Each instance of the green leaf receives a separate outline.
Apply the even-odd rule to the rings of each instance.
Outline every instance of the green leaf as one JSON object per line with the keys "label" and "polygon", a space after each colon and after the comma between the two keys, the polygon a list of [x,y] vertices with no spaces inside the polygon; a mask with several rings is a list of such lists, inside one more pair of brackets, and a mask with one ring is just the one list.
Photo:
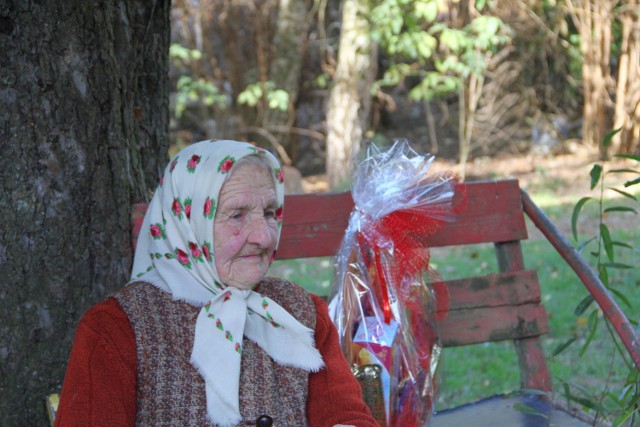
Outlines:
{"label": "green leaf", "polygon": [[604,138],[602,144],[604,148],[608,147],[609,146],[611,142],[613,137],[622,130],[622,127],[619,128],[614,130],[613,130],[607,133]]}
{"label": "green leaf", "polygon": [[438,8],[438,1],[429,1],[427,2],[423,1],[419,1],[415,3],[414,7],[415,9],[416,17],[421,18],[428,22],[432,22],[437,18]]}
{"label": "green leaf", "polygon": [[600,264],[598,267],[598,274],[601,281],[604,285],[608,287],[609,285],[609,274],[607,269],[604,265]]}
{"label": "green leaf", "polygon": [[176,86],[179,92],[184,92],[188,90],[193,83],[193,79],[189,76],[183,75],[178,80]]}
{"label": "green leaf", "polygon": [[169,50],[169,55],[171,59],[179,59],[185,62],[189,61],[190,56],[189,53],[189,49],[176,43],[172,43]]}
{"label": "green leaf", "polygon": [[609,287],[608,290],[613,294],[626,306],[631,310],[633,308],[627,297],[623,293],[616,289],[612,287]]}
{"label": "green leaf", "polygon": [[636,179],[629,181],[628,181],[624,183],[624,187],[629,187],[637,184],[640,183],[640,178],[636,178]]}
{"label": "green leaf", "polygon": [[624,242],[614,241],[613,240],[613,245],[623,247],[629,249],[633,249],[635,248],[631,245]]}
{"label": "green leaf", "polygon": [[567,397],[568,397],[568,399],[577,403],[588,409],[599,410],[603,408],[596,402],[595,402],[588,398],[583,398],[569,393]]}
{"label": "green leaf", "polygon": [[635,411],[636,410],[629,409],[621,413],[614,419],[613,423],[613,427],[618,427],[623,425],[631,416]]}
{"label": "green leaf", "polygon": [[450,49],[454,52],[458,52],[464,47],[466,42],[464,33],[460,31],[455,29],[448,29],[443,30],[440,37],[440,43]]}
{"label": "green leaf", "polygon": [[615,260],[615,255],[613,247],[612,242],[611,236],[608,228],[605,224],[601,223],[600,226],[600,232],[603,242],[605,251],[609,260],[613,263]]}
{"label": "green leaf", "polygon": [[637,211],[634,209],[629,207],[619,206],[613,206],[615,207],[610,207],[605,209],[602,213],[617,212],[632,212],[637,215]]}
{"label": "green leaf", "polygon": [[575,315],[578,316],[582,315],[591,304],[593,303],[594,299],[592,295],[588,295],[584,298],[583,298],[576,308],[574,312]]}
{"label": "green leaf", "polygon": [[548,416],[545,414],[536,409],[521,402],[517,402],[512,407],[520,412],[533,415],[540,416],[545,418],[548,419]]}
{"label": "green leaf", "polygon": [[640,155],[622,154],[617,154],[613,157],[628,159],[634,160],[640,162]]}
{"label": "green leaf", "polygon": [[588,322],[589,330],[589,334],[580,352],[579,351],[579,356],[582,357],[592,341],[594,337],[597,330],[598,320],[598,312],[599,311],[595,310],[590,314]]}
{"label": "green leaf", "polygon": [[633,195],[629,193],[625,192],[621,190],[615,189],[617,188],[608,187],[608,189],[612,190],[622,195],[635,201],[637,201],[637,198]]}
{"label": "green leaf", "polygon": [[577,223],[580,212],[583,207],[588,201],[593,199],[590,197],[584,197],[578,201],[575,206],[573,211],[571,223],[574,240],[578,241],[577,227]]}
{"label": "green leaf", "polygon": [[554,357],[560,354],[574,342],[576,341],[576,338],[570,338],[557,346],[553,351],[552,353],[552,357]]}
{"label": "green leaf", "polygon": [[603,263],[602,266],[607,268],[620,269],[632,269],[635,267],[633,266],[621,263],[609,262],[611,263]]}
{"label": "green leaf", "polygon": [[486,5],[486,0],[476,0],[475,2],[475,6],[476,10],[481,11],[483,10]]}
{"label": "green leaf", "polygon": [[590,188],[592,191],[598,183],[600,179],[602,172],[602,166],[599,164],[595,164],[592,168],[590,172],[591,181]]}
{"label": "green leaf", "polygon": [[596,239],[595,235],[594,237],[593,237],[579,245],[576,249],[576,251],[581,252],[586,246],[588,244]]}
{"label": "green leaf", "polygon": [[633,173],[640,174],[640,170],[628,169],[612,169],[607,172],[607,174],[614,173]]}
{"label": "green leaf", "polygon": [[571,396],[571,393],[569,384],[565,382],[562,383],[565,399],[570,400]]}

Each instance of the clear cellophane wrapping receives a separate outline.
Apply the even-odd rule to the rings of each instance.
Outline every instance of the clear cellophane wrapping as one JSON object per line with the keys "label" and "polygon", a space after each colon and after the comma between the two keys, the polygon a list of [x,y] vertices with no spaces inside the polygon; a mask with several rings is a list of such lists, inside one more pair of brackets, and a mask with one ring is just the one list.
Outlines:
{"label": "clear cellophane wrapping", "polygon": [[434,375],[441,352],[437,320],[446,311],[447,299],[446,290],[429,269],[429,252],[425,242],[426,238],[440,229],[443,223],[454,219],[457,209],[454,205],[454,196],[462,187],[451,173],[427,174],[434,157],[419,155],[402,139],[386,151],[370,146],[354,171],[352,182],[352,194],[355,204],[346,233],[336,259],[336,271],[330,301],[330,314],[337,327],[343,351],[362,387],[365,400],[381,426],[425,426],[432,412],[436,388]]}

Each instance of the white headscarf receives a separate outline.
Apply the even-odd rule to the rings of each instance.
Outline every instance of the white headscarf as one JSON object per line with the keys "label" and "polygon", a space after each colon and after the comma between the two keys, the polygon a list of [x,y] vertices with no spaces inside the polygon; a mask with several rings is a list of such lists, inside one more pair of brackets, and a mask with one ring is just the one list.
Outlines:
{"label": "white headscarf", "polygon": [[207,415],[211,421],[223,426],[236,424],[242,420],[239,410],[239,384],[243,335],[256,343],[278,363],[297,367],[309,371],[318,371],[323,365],[321,355],[314,345],[313,331],[303,325],[274,301],[251,290],[242,290],[222,284],[215,266],[214,241],[214,218],[220,192],[226,177],[239,159],[252,154],[263,156],[272,167],[278,206],[277,215],[277,240],[280,236],[284,195],[283,177],[279,162],[268,152],[251,144],[225,140],[198,142],[180,151],[168,165],[145,215],[136,249],[131,281],[146,281],[172,294],[174,300],[182,300],[202,307],[196,322],[194,344],[190,360],[203,377],[206,385]]}

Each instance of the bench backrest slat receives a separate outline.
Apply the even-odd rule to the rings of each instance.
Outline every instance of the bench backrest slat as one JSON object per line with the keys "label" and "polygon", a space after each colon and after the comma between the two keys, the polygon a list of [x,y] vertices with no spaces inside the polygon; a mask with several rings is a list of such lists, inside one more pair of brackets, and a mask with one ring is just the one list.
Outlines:
{"label": "bench backrest slat", "polygon": [[[526,239],[527,235],[517,180],[467,183],[467,207],[454,221],[446,223],[442,229],[427,239],[426,244],[431,247],[451,246],[476,243],[492,243]],[[336,255],[354,205],[349,192],[333,194],[293,195],[286,196],[283,229],[277,259],[288,259]]]}
{"label": "bench backrest slat", "polygon": [[517,306],[506,306],[459,310],[450,311],[447,316],[439,324],[443,347],[448,347],[466,345],[505,340],[519,340],[531,337],[537,337],[548,332],[548,327],[546,313],[542,305],[534,303]]}
{"label": "bench backrest slat", "polygon": [[537,273],[533,270],[524,270],[524,271],[504,273],[456,280],[451,280],[446,282],[450,300],[449,311],[456,310],[526,304],[527,303],[537,303],[541,302],[541,296]]}
{"label": "bench backrest slat", "polygon": [[538,336],[548,332],[547,316],[541,304],[541,296],[537,273],[532,270],[526,270],[448,281],[446,282],[450,303],[445,317],[439,324],[444,347],[455,346],[510,339],[520,339]]}

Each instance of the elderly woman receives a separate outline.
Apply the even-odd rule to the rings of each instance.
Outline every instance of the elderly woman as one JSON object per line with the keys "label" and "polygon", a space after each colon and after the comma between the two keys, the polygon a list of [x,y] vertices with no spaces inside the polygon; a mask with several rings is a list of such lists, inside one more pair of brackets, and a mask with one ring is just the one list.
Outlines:
{"label": "elderly woman", "polygon": [[148,208],[135,254],[132,283],[88,311],[80,321],[66,373],[56,425],[154,425],[266,425],[287,426],[377,425],[361,398],[359,386],[339,348],[337,333],[330,320],[325,302],[291,282],[264,277],[277,248],[281,228],[284,196],[282,173],[277,160],[267,152],[249,144],[232,141],[204,141],[182,150],[169,164]]}

